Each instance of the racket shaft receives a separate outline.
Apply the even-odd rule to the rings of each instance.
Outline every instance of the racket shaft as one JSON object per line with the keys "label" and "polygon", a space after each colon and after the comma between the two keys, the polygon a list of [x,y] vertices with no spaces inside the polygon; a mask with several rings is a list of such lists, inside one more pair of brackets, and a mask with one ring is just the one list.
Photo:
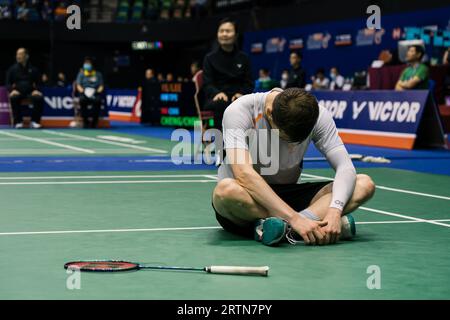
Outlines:
{"label": "racket shaft", "polygon": [[210,266],[205,268],[206,271],[210,273],[223,274],[233,274],[252,275],[256,275],[267,276],[268,274],[269,268],[268,266],[258,267],[234,266]]}

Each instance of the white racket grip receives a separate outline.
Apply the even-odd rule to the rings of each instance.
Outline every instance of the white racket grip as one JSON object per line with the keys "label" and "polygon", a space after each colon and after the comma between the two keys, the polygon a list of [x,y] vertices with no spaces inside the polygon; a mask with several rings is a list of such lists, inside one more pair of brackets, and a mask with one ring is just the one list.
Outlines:
{"label": "white racket grip", "polygon": [[268,276],[269,267],[267,266],[258,267],[236,266],[208,266],[210,267],[205,267],[205,271],[209,273],[224,274],[234,274],[239,275],[237,274],[246,275],[255,275]]}

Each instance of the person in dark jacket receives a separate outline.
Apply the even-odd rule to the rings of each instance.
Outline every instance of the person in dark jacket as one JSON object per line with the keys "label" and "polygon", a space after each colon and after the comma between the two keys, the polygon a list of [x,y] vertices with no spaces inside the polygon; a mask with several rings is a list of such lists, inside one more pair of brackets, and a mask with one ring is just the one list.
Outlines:
{"label": "person in dark jacket", "polygon": [[301,66],[302,57],[301,53],[297,51],[293,51],[290,55],[290,63],[292,68],[289,72],[289,76],[287,86],[285,87],[289,88],[293,87],[304,88],[306,84],[306,75],[304,70]]}
{"label": "person in dark jacket", "polygon": [[142,105],[141,124],[158,124],[158,99],[160,91],[160,85],[155,76],[153,69],[147,69],[145,72],[145,77],[144,81],[142,85]]}
{"label": "person in dark jacket", "polygon": [[226,107],[241,96],[253,92],[253,84],[249,57],[237,48],[237,28],[236,23],[228,19],[224,19],[219,24],[217,35],[217,40],[220,46],[205,56],[203,67],[203,90],[205,93],[205,110],[210,110],[214,111],[214,126],[220,130],[222,127],[222,118]]}
{"label": "person in dark jacket", "polygon": [[30,128],[41,128],[40,122],[43,110],[44,99],[42,94],[38,89],[38,84],[40,80],[39,71],[29,63],[29,55],[27,49],[23,48],[18,48],[16,55],[16,59],[17,63],[10,67],[7,72],[6,79],[6,84],[9,94],[15,128],[19,129],[24,127],[23,126],[22,108],[21,103],[24,99],[31,99],[33,106]]}

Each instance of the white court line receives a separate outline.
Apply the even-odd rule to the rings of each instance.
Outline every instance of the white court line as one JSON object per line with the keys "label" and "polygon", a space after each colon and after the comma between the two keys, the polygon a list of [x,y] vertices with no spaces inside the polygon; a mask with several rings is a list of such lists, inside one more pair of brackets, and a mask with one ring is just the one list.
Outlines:
{"label": "white court line", "polygon": [[68,145],[50,141],[44,139],[34,138],[26,136],[19,135],[14,133],[2,131],[0,131],[0,133],[9,136],[14,137],[25,140],[33,141],[41,143],[60,147],[73,150],[91,154],[95,153],[95,151],[87,149],[81,148],[76,147]]}
{"label": "white court line", "polygon": [[[357,225],[380,224],[399,224],[418,223],[425,223],[422,221],[404,220],[394,220],[392,221],[379,221],[361,222],[356,222]],[[432,219],[434,220],[428,220],[426,221],[439,222],[446,222],[450,221],[450,219],[440,219],[436,220]]]}
{"label": "white court line", "polygon": [[0,233],[0,236],[11,235],[31,235],[54,234],[62,234],[85,233],[99,233],[122,232],[140,232],[163,231],[174,231],[197,230],[221,229],[223,227],[216,226],[209,227],[192,227],[170,228],[159,228],[137,229],[116,229],[94,230],[77,230],[55,231],[49,231],[27,232],[8,232]]}
{"label": "white court line", "polygon": [[42,182],[0,182],[0,185],[71,185],[104,184],[139,184],[162,183],[200,183],[217,182],[214,180],[207,179],[209,180],[133,180],[103,181],[74,181]]}
{"label": "white court line", "polygon": [[[72,230],[50,231],[42,231],[20,232],[4,232],[0,233],[0,236],[19,235],[41,235],[64,234],[89,233],[106,233],[129,232],[144,232],[167,231],[179,231],[202,230],[208,230],[223,229],[219,226],[207,226],[205,227],[195,227],[161,228],[153,228],[131,229],[115,229],[81,230]],[[380,221],[376,222],[355,222],[359,225],[372,224],[389,224],[412,223],[419,223],[425,221]],[[429,222],[442,221],[450,221],[450,219],[446,219],[442,220],[425,220]]]}
{"label": "white court line", "polygon": [[[450,200],[450,197],[437,195],[412,191],[403,189],[393,188],[384,186],[376,185],[376,188],[391,191],[416,195],[446,200]],[[327,177],[315,175],[307,174],[301,174],[307,177],[322,179],[326,180],[333,181],[334,179]]]}
{"label": "white court line", "polygon": [[419,222],[423,222],[427,223],[446,227],[450,228],[450,224],[440,223],[442,222],[436,222],[432,220],[428,220],[409,216],[391,212],[375,209],[370,208],[361,206],[362,207],[358,207],[358,209],[377,213],[390,216],[393,216],[409,220],[411,220]]}
{"label": "white court line", "polygon": [[[79,141],[79,139],[71,138],[64,138],[60,137],[62,138],[47,138],[44,140],[53,141]],[[15,138],[0,138],[0,142],[3,141],[11,142],[13,141],[18,142],[16,141],[20,141],[23,139]]]}
{"label": "white court line", "polygon": [[96,138],[88,137],[80,135],[70,134],[48,130],[42,130],[42,132],[45,132],[50,134],[64,136],[64,137],[68,137],[77,138],[81,140],[93,141],[102,143],[107,144],[115,145],[129,148],[146,151],[158,153],[169,153],[166,151],[161,149],[151,148],[140,146],[132,145],[124,143],[111,141],[107,140],[104,140]]}
{"label": "white court line", "polygon": [[173,175],[107,175],[85,176],[33,176],[23,177],[19,176],[9,177],[0,177],[0,180],[41,180],[64,179],[104,179],[125,178],[172,178],[172,177],[179,178],[190,178],[205,177],[209,178],[211,176],[200,174],[194,174],[178,175]]}

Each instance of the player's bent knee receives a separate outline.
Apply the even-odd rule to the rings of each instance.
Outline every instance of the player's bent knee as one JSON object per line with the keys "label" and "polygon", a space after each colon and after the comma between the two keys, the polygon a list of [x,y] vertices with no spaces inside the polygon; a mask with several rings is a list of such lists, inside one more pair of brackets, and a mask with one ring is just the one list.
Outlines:
{"label": "player's bent knee", "polygon": [[220,181],[219,181],[215,189],[214,194],[214,195],[219,201],[224,202],[237,199],[242,191],[242,187],[233,179],[229,178],[226,178]]}
{"label": "player's bent knee", "polygon": [[375,184],[371,178],[371,177],[365,174],[358,174],[357,177],[356,185],[357,197],[356,201],[360,203],[363,203],[367,201],[371,198],[372,198],[375,192]]}

